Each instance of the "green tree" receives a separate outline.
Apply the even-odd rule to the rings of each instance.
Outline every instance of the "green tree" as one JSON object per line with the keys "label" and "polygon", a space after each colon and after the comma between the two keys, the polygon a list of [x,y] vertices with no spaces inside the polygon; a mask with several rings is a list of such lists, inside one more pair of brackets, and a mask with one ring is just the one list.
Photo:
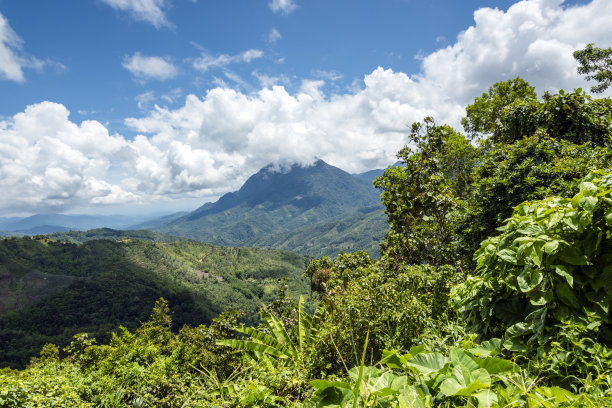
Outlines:
{"label": "green tree", "polygon": [[574,58],[579,62],[578,73],[586,75],[586,80],[595,80],[599,84],[592,87],[591,91],[595,93],[600,93],[605,91],[612,83],[612,47],[605,49],[594,47],[591,42],[584,49],[575,51],[573,54]]}
{"label": "green tree", "polygon": [[481,158],[474,170],[470,194],[466,199],[463,211],[457,214],[456,223],[460,243],[457,254],[468,264],[483,240],[496,234],[496,229],[512,214],[514,207],[527,200],[537,200],[553,195],[565,194],[573,188],[577,180],[585,176],[589,171],[607,166],[612,158],[610,150],[603,147],[592,147],[587,144],[579,145],[563,140],[557,140],[539,130],[535,135],[529,136],[511,144],[502,144],[494,148]]}
{"label": "green tree", "polygon": [[488,92],[483,94],[475,99],[474,102],[466,107],[466,117],[462,119],[462,124],[466,132],[472,136],[480,134],[485,135],[491,135],[495,142],[498,136],[498,122],[502,114],[505,107],[518,100],[532,100],[536,99],[535,88],[526,81],[519,77],[505,81],[498,82],[489,88]]}
{"label": "green tree", "polygon": [[436,126],[432,118],[426,118],[424,123],[413,123],[409,144],[397,154],[403,165],[389,168],[381,176],[376,179],[374,185],[381,190],[381,197],[388,219],[390,230],[381,246],[381,253],[397,265],[426,263],[434,265],[442,265],[454,262],[456,247],[454,220],[454,215],[461,206],[471,183],[471,174],[478,151],[465,137],[448,126]]}

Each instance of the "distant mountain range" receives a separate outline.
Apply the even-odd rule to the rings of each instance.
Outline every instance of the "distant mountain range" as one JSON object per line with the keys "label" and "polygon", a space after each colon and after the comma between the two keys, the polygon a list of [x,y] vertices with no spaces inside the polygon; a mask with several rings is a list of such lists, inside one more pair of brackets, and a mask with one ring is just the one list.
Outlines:
{"label": "distant mountain range", "polygon": [[56,232],[62,232],[70,230],[86,230],[96,228],[103,228],[126,229],[138,222],[144,222],[148,217],[139,217],[120,215],[103,216],[97,215],[52,214],[38,214],[29,217],[21,218],[17,217],[5,218],[0,218],[0,230],[10,232],[16,232],[28,235],[46,234]]}

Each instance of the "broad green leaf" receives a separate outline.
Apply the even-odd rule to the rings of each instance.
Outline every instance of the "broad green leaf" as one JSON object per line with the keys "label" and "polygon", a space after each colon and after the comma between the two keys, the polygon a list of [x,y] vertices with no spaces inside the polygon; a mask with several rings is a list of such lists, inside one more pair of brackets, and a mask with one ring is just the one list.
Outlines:
{"label": "broad green leaf", "polygon": [[577,248],[573,247],[567,247],[559,254],[559,258],[563,261],[571,265],[581,266],[588,265],[589,261],[587,257],[583,254],[579,252]]}
{"label": "broad green leaf", "polygon": [[547,254],[551,255],[557,253],[560,244],[559,240],[553,240],[551,241],[546,243],[543,247],[543,251]]}
{"label": "broad green leaf", "polygon": [[500,339],[495,338],[490,340],[482,342],[474,348],[469,349],[470,352],[476,355],[485,357],[501,353],[501,347],[502,347]]}
{"label": "broad green leaf", "polygon": [[577,215],[573,215],[571,216],[567,216],[563,218],[563,222],[571,228],[576,231],[580,231],[581,227],[578,220],[578,216]]}
{"label": "broad green leaf", "polygon": [[415,387],[406,387],[401,393],[398,397],[399,408],[429,408],[433,407],[433,405],[428,397],[423,396],[419,394]]}
{"label": "broad green leaf", "polygon": [[286,348],[288,353],[294,361],[297,361],[299,358],[297,351],[292,343],[288,334],[283,324],[277,317],[273,315],[263,308],[261,312],[261,317],[265,320],[279,342],[283,344]]}
{"label": "broad green leaf", "polygon": [[485,389],[478,392],[472,395],[478,400],[478,408],[490,408],[498,405],[498,401],[497,394],[493,391],[489,389]]}
{"label": "broad green leaf", "polygon": [[585,196],[580,200],[579,205],[581,207],[590,212],[592,212],[598,202],[598,198],[597,198],[593,196]]}
{"label": "broad green leaf", "polygon": [[503,260],[512,264],[517,264],[516,251],[512,249],[508,248],[504,248],[506,249],[503,249],[498,252],[498,256]]}
{"label": "broad green leaf", "polygon": [[612,211],[611,211],[609,212],[605,215],[606,224],[607,223],[608,225],[612,225]]}
{"label": "broad green leaf", "polygon": [[544,275],[539,269],[525,268],[517,278],[517,281],[521,291],[524,292],[528,292],[532,290],[542,282]]}
{"label": "broad green leaf", "polygon": [[554,297],[551,291],[532,291],[527,294],[531,304],[535,306],[542,306],[553,301]]}
{"label": "broad green leaf", "polygon": [[217,345],[227,346],[238,349],[249,351],[257,352],[267,354],[280,358],[290,358],[290,356],[286,353],[278,349],[265,344],[259,343],[252,341],[248,340],[226,339],[221,339],[216,342]]}
{"label": "broad green leaf", "polygon": [[333,387],[340,388],[352,389],[352,385],[351,384],[339,381],[316,380],[309,381],[310,385],[317,390],[323,390],[327,388]]}
{"label": "broad green leaf", "polygon": [[388,367],[392,369],[403,369],[404,367],[405,359],[403,362],[401,357],[396,350],[383,350],[382,357],[380,361],[381,364],[385,364]]}
{"label": "broad green leaf", "polygon": [[590,182],[584,182],[580,183],[579,188],[580,192],[585,196],[592,196],[596,194],[598,190],[597,186],[594,183]]}
{"label": "broad green leaf", "polygon": [[446,357],[439,353],[421,353],[413,358],[406,362],[406,366],[416,369],[419,372],[426,375],[436,372],[444,368],[444,367],[449,361]]}
{"label": "broad green leaf", "polygon": [[495,357],[488,357],[484,359],[476,359],[475,361],[479,364],[480,368],[485,369],[490,375],[511,372],[517,372],[521,369],[517,364],[511,361]]}
{"label": "broad green leaf", "polygon": [[288,357],[292,355],[291,351],[274,337],[268,334],[258,330],[252,327],[244,326],[246,327],[239,327],[234,329],[241,333],[249,335],[256,342],[264,344],[272,347],[287,355]]}
{"label": "broad green leaf", "polygon": [[560,387],[555,386],[551,387],[536,387],[535,392],[541,395],[550,401],[557,403],[570,403],[576,400],[576,396],[569,391]]}
{"label": "broad green leaf", "polygon": [[503,345],[506,350],[518,352],[524,352],[527,350],[525,345],[523,341],[518,337],[512,337],[508,336],[504,341]]}
{"label": "broad green leaf", "polygon": [[480,367],[473,357],[463,350],[455,348],[452,348],[450,354],[451,362],[453,366],[461,365],[467,367],[470,371],[479,369]]}
{"label": "broad green leaf", "polygon": [[299,357],[301,361],[303,354],[306,347],[306,337],[309,330],[309,319],[304,317],[308,315],[303,311],[303,296],[300,296],[298,304],[298,333]]}
{"label": "broad green leaf", "polygon": [[609,266],[604,267],[600,275],[595,279],[591,282],[591,286],[597,291],[602,288],[611,299],[612,297],[612,265],[607,265]]}
{"label": "broad green leaf", "polygon": [[411,347],[409,351],[409,354],[414,357],[415,356],[425,351],[425,345],[418,345]]}
{"label": "broad green leaf", "polygon": [[494,307],[495,316],[505,323],[509,326],[522,321],[530,312],[532,308],[530,307],[529,303],[524,300],[515,297],[513,298],[504,300],[497,303]]}
{"label": "broad green leaf", "polygon": [[447,396],[454,396],[452,395],[468,397],[473,395],[477,391],[491,386],[491,378],[485,369],[481,369],[471,370],[463,365],[453,367],[451,377],[447,378],[441,383],[439,388],[442,393]]}

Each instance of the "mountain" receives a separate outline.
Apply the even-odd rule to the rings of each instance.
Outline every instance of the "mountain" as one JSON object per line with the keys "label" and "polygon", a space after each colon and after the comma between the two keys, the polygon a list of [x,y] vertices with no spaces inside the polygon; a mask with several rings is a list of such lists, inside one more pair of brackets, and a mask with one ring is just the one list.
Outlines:
{"label": "mountain", "polygon": [[295,165],[282,169],[269,165],[250,177],[238,191],[226,194],[216,202],[206,204],[188,214],[154,229],[155,231],[167,234],[187,237],[220,245],[245,245],[260,238],[294,231],[323,222],[337,220],[354,215],[360,210],[369,207],[370,211],[381,209],[379,194],[368,181],[356,177],[319,159],[311,166],[303,166]]}
{"label": "mountain", "polygon": [[[375,178],[381,176],[384,172],[387,169],[376,169],[361,173],[353,174],[353,176],[368,182],[372,184]],[[395,167],[401,165],[401,161],[397,161],[391,166],[389,167]]]}
{"label": "mountain", "polygon": [[61,232],[71,230],[85,230],[104,227],[111,228],[122,229],[137,222],[145,222],[149,217],[139,217],[120,215],[112,215],[108,216],[92,215],[60,214],[37,214],[32,216],[23,218],[0,218],[0,230],[18,232],[24,234],[36,235],[37,234],[46,234],[54,232]]}
{"label": "mountain", "polygon": [[323,222],[288,232],[257,238],[247,242],[246,246],[254,246],[288,250],[315,258],[326,255],[334,258],[341,252],[351,252],[362,250],[368,252],[373,259],[379,258],[380,241],[384,238],[389,229],[386,215],[382,209],[369,210],[365,209],[337,220]]}
{"label": "mountain", "polygon": [[[108,342],[111,332],[121,325],[133,330],[146,320],[155,301],[162,296],[169,301],[175,330],[186,324],[192,325],[207,324],[222,311],[236,310],[243,313],[242,321],[252,324],[257,322],[259,306],[276,299],[284,277],[291,297],[309,293],[309,283],[301,276],[307,264],[307,258],[290,252],[264,249],[220,247],[183,239],[172,242],[157,242],[124,238],[120,240],[91,240],[79,245],[40,236],[2,239],[0,245],[0,366],[23,366],[32,356],[37,355],[44,343],[54,343],[61,348],[67,345],[76,333],[87,332],[101,343]],[[113,234],[109,229],[99,234]]]}

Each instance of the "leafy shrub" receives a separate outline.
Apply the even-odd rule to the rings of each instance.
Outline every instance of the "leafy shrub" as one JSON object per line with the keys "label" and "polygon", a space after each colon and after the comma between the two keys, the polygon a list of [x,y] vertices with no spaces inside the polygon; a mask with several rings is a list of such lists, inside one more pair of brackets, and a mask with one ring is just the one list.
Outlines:
{"label": "leafy shrub", "polygon": [[374,263],[363,253],[350,254],[341,254],[334,262],[326,258],[312,262],[307,273],[315,278],[323,274],[328,277],[324,283],[321,302],[322,316],[316,342],[319,346],[309,358],[312,374],[339,372],[346,366],[357,364],[359,360],[358,353],[365,341],[366,334],[370,333],[368,356],[372,359],[378,359],[383,348],[396,348],[407,349],[431,336],[443,337],[448,334],[444,329],[446,322],[455,320],[455,316],[449,305],[450,286],[460,281],[462,275],[451,266],[405,265],[397,270],[392,270],[382,261]]}
{"label": "leafy shrub", "polygon": [[[511,217],[501,229],[502,234],[485,240],[475,255],[478,273],[454,289],[454,298],[459,310],[465,317],[471,329],[486,337],[504,335],[506,348],[528,354],[559,358],[558,352],[575,353],[586,361],[607,353],[594,345],[612,346],[612,321],[610,313],[612,298],[612,172],[596,171],[584,178],[579,186],[580,192],[572,198],[551,197],[540,201],[526,202],[518,206]],[[564,339],[571,327],[577,328],[585,342],[577,343]],[[589,369],[583,366],[568,367],[571,374]],[[607,356],[604,371],[611,372],[612,364]]]}

